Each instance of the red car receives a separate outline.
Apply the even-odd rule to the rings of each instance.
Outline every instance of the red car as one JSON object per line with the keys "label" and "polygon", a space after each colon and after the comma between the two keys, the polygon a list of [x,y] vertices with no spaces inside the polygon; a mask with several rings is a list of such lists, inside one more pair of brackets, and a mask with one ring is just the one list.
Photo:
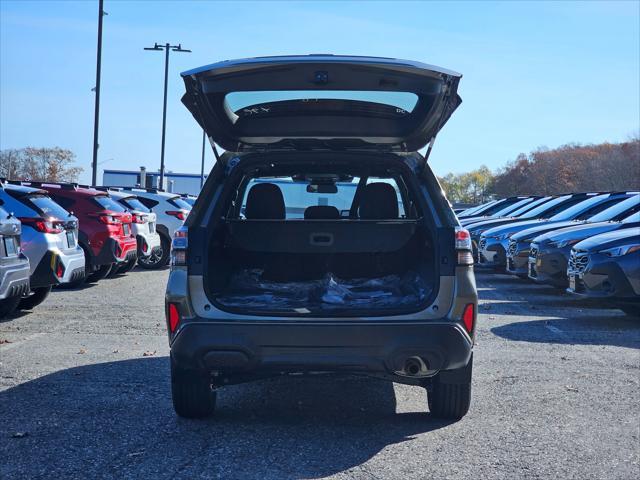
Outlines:
{"label": "red car", "polygon": [[102,279],[110,273],[113,267],[137,259],[137,243],[131,228],[132,216],[117,202],[110,198],[106,192],[91,188],[84,188],[72,183],[58,183],[24,182],[22,184],[36,186],[49,192],[50,196],[65,209],[73,213],[79,219],[79,230],[78,241],[85,254],[86,277],[88,281],[96,281]]}

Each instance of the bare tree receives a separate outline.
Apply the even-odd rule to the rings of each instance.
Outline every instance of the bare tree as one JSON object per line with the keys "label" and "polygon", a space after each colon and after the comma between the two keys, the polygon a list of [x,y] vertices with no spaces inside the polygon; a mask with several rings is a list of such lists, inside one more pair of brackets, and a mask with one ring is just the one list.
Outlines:
{"label": "bare tree", "polygon": [[62,182],[75,182],[83,169],[75,165],[75,155],[72,151],[58,147],[48,148],[40,148],[28,147],[23,149],[12,149],[0,151],[0,176],[11,179],[22,180]]}

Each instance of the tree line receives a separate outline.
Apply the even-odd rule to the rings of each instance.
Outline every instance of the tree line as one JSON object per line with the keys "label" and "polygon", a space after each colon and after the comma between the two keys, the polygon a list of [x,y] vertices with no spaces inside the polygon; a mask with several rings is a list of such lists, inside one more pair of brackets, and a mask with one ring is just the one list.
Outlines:
{"label": "tree line", "polygon": [[490,198],[517,195],[551,195],[582,191],[619,191],[640,189],[640,138],[635,138],[625,142],[582,145],[578,144],[567,144],[554,149],[541,147],[528,154],[521,153],[515,159],[493,173],[484,165],[473,171],[460,174],[451,173],[439,178],[441,184],[451,202],[470,203],[480,203]]}
{"label": "tree line", "polygon": [[58,147],[48,148],[41,148],[27,147],[20,149],[10,149],[0,150],[0,177],[15,180],[61,182],[77,182],[79,176],[83,169],[75,164],[75,154],[70,150]]}

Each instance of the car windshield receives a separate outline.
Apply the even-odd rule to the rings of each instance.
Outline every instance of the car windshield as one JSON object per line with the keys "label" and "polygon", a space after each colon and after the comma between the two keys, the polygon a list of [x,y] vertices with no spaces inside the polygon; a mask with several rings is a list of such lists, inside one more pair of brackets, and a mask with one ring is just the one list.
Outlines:
{"label": "car windshield", "polygon": [[29,202],[45,217],[52,217],[60,219],[65,219],[69,216],[69,212],[64,209],[49,197],[41,194],[36,194],[34,195],[29,195],[28,198]]}
{"label": "car windshield", "polygon": [[520,218],[525,219],[530,219],[537,218],[542,215],[549,210],[561,203],[571,198],[571,195],[566,196],[558,197],[543,203],[537,207],[520,216]]}
{"label": "car windshield", "polygon": [[527,198],[518,201],[496,212],[491,215],[493,217],[501,217],[509,214],[527,206],[532,202],[532,198]]}
{"label": "car windshield", "polygon": [[102,196],[98,196],[94,197],[96,203],[106,210],[109,210],[115,212],[125,212],[125,208],[110,197],[106,195]]}
{"label": "car windshield", "polygon": [[622,223],[640,223],[640,210],[640,206],[638,206],[637,208],[636,206],[634,213],[622,219]]}
{"label": "car windshield", "polygon": [[636,195],[613,206],[609,208],[590,218],[589,219],[590,222],[598,222],[609,221],[613,220],[622,215],[633,212],[633,208],[638,206],[640,203],[640,196]]}
{"label": "car windshield", "polygon": [[172,198],[168,200],[168,202],[179,209],[188,210],[190,211],[192,209],[192,205],[185,201],[182,197],[178,196]]}
{"label": "car windshield", "polygon": [[584,211],[587,210],[601,202],[610,196],[607,193],[607,195],[598,195],[578,203],[563,211],[549,218],[549,220],[554,221],[560,221],[571,220],[575,218],[579,215]]}
{"label": "car windshield", "polygon": [[547,201],[553,197],[542,197],[544,198],[539,198],[532,201],[530,198],[528,202],[514,211],[510,212],[510,216],[515,217],[519,217],[524,213]]}
{"label": "car windshield", "polygon": [[134,211],[138,211],[146,213],[150,213],[152,211],[142,203],[138,198],[134,197],[128,197],[122,198],[119,202],[123,205],[130,210]]}

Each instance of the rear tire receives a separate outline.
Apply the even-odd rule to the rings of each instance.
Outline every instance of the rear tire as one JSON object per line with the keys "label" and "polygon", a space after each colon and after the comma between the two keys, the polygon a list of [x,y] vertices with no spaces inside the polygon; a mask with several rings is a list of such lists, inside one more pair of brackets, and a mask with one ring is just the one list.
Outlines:
{"label": "rear tire", "polygon": [[112,268],[112,264],[105,264],[107,265],[102,265],[95,271],[86,277],[86,281],[91,283],[96,282],[105,278],[110,273]]}
{"label": "rear tire", "polygon": [[[432,389],[428,394],[428,403],[429,409],[432,415],[439,418],[452,419],[458,420],[465,416],[469,409],[471,400],[471,388],[472,358],[465,367],[457,370],[439,373],[432,381]],[[454,383],[449,381],[451,376],[461,377],[463,379],[469,379]]]}
{"label": "rear tire", "polygon": [[52,289],[52,286],[48,286],[46,287],[41,287],[33,289],[29,295],[20,299],[19,306],[20,309],[30,310],[34,308],[43,302],[48,296]]}
{"label": "rear tire", "polygon": [[171,358],[171,386],[173,406],[175,411],[178,416],[186,418],[202,418],[210,416],[214,413],[216,401],[216,393],[211,387],[211,380],[198,372],[181,368]]}
{"label": "rear tire", "polygon": [[118,268],[118,273],[122,274],[130,272],[136,265],[137,259],[132,259],[122,265]]}
{"label": "rear tire", "polygon": [[21,296],[12,297],[0,300],[0,319],[4,318],[12,314],[16,309],[21,300]]}
{"label": "rear tire", "polygon": [[147,257],[141,256],[138,259],[138,265],[142,268],[150,270],[158,269],[163,267],[168,264],[171,244],[170,240],[163,235],[160,235],[161,241],[160,249],[153,252]]}

